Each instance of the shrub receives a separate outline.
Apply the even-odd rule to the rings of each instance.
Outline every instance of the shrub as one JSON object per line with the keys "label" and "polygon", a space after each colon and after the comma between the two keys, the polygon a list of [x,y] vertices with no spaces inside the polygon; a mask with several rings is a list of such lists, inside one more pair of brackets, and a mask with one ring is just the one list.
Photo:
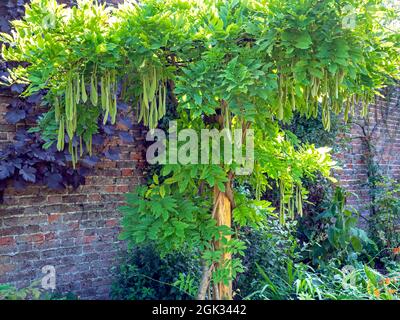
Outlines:
{"label": "shrub", "polygon": [[369,235],[377,244],[380,250],[380,257],[394,257],[395,253],[393,249],[400,247],[400,183],[392,179],[384,179],[377,184],[377,189],[375,193],[375,199],[371,205],[373,206],[373,213],[369,219]]}
{"label": "shrub", "polygon": [[195,294],[194,289],[197,289],[197,284],[200,272],[199,263],[192,253],[181,252],[172,254],[161,257],[151,244],[143,247],[138,247],[132,250],[129,250],[121,255],[121,264],[114,269],[116,280],[112,287],[111,298],[121,300],[182,300],[193,299]]}

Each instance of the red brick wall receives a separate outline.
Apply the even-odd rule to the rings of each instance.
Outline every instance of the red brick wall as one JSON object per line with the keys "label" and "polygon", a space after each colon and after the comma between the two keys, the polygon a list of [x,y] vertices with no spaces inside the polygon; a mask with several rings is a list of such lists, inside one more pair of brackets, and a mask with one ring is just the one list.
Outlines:
{"label": "red brick wall", "polygon": [[[349,197],[348,204],[353,206],[365,215],[368,215],[368,204],[371,200],[369,192],[370,188],[368,184],[368,175],[371,174],[368,163],[368,156],[371,154],[373,161],[379,168],[379,173],[392,178],[400,179],[400,87],[393,87],[383,91],[384,98],[378,98],[375,104],[370,106],[368,117],[365,119],[358,117],[352,120],[350,132],[339,137],[339,141],[345,139],[345,150],[340,154],[336,155],[339,160],[342,164],[343,169],[337,172],[340,182],[346,189],[354,194]],[[372,148],[367,147],[369,142]]]}
{"label": "red brick wall", "polygon": [[[71,188],[64,191],[52,191],[44,187],[31,186],[23,191],[18,191],[10,187],[5,191],[4,204],[0,205],[0,283],[12,283],[18,287],[25,287],[43,276],[40,269],[46,265],[53,265],[56,270],[56,289],[64,293],[72,292],[84,298],[108,298],[112,277],[110,270],[115,264],[118,250],[123,246],[117,239],[120,215],[116,208],[123,203],[123,194],[141,183],[144,165],[143,156],[143,143],[144,131],[136,125],[131,132],[135,139],[135,143],[128,145],[124,144],[116,138],[106,143],[111,145],[119,144],[121,152],[119,161],[103,160],[86,180],[86,184],[75,190]],[[0,96],[0,148],[14,139],[16,127],[5,122],[4,118],[10,98],[6,96]],[[16,0],[0,1],[0,17],[15,17],[22,12],[15,13]],[[60,2],[71,4],[72,0],[59,0]],[[118,3],[119,0],[108,0],[109,3]]]}
{"label": "red brick wall", "polygon": [[[22,191],[18,191],[10,187],[5,190],[4,204],[0,205],[0,283],[12,283],[19,287],[29,286],[32,281],[42,278],[41,268],[46,265],[53,265],[56,270],[56,289],[62,292],[72,292],[84,298],[107,298],[112,280],[111,268],[115,265],[118,250],[123,245],[117,241],[120,215],[116,208],[123,203],[123,194],[140,184],[143,177],[142,169],[144,165],[143,154],[144,131],[137,125],[131,132],[135,139],[135,143],[128,145],[124,144],[116,138],[106,144],[119,144],[121,152],[119,161],[103,160],[86,180],[86,184],[75,190],[53,191],[43,187],[33,185]],[[9,100],[5,97],[0,97],[0,146],[12,140],[17,127],[5,123],[4,116]]]}

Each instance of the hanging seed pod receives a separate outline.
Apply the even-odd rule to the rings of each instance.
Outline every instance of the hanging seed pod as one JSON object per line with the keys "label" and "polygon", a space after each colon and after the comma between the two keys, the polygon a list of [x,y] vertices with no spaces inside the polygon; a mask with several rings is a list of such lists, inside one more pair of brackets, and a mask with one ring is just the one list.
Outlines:
{"label": "hanging seed pod", "polygon": [[163,103],[162,101],[163,109],[163,117],[166,113],[166,103],[167,91],[167,87],[165,83],[163,86]]}
{"label": "hanging seed pod", "polygon": [[73,138],[74,132],[74,121],[72,120],[67,120],[66,123],[66,127],[69,139],[71,140]]}
{"label": "hanging seed pod", "polygon": [[60,117],[61,113],[60,106],[59,98],[57,96],[54,101],[55,113],[55,118],[58,123],[60,121]]}
{"label": "hanging seed pod", "polygon": [[321,90],[323,92],[327,95],[328,95],[329,88],[328,79],[328,73],[324,68],[322,72],[323,74],[323,84]]}
{"label": "hanging seed pod", "polygon": [[325,130],[330,131],[330,114],[329,107],[327,101],[327,99],[326,95],[323,99],[323,111],[322,115],[323,119],[323,123]]}
{"label": "hanging seed pod", "polygon": [[81,91],[80,76],[78,75],[75,80],[75,100],[76,104],[79,104],[81,96],[81,92],[79,91]]}
{"label": "hanging seed pod", "polygon": [[299,185],[297,188],[297,210],[300,217],[304,216],[303,215],[303,207],[302,209],[303,205],[302,200],[301,188]]}
{"label": "hanging seed pod", "polygon": [[111,105],[110,109],[110,113],[112,124],[114,124],[116,123],[117,107],[117,98],[115,94],[112,97]]}
{"label": "hanging seed pod", "polygon": [[346,102],[344,113],[344,120],[346,124],[348,121],[348,119],[350,111],[350,99],[347,99]]}
{"label": "hanging seed pod", "polygon": [[139,111],[138,118],[138,122],[141,122],[143,120],[144,114],[144,108],[142,104],[142,103],[143,102],[139,103]]}
{"label": "hanging seed pod", "polygon": [[366,102],[362,102],[362,107],[361,116],[364,118],[366,118],[368,114],[368,104]]}
{"label": "hanging seed pod", "polygon": [[283,120],[284,114],[284,92],[283,85],[284,87],[283,79],[283,75],[280,75],[279,78],[279,93],[278,110],[278,114],[277,116],[278,120]]}
{"label": "hanging seed pod", "polygon": [[97,106],[98,102],[97,82],[97,80],[95,72],[93,72],[91,78],[91,82],[90,99],[93,106]]}
{"label": "hanging seed pod", "polygon": [[296,111],[296,106],[295,95],[293,85],[292,83],[291,90],[291,104],[293,112],[295,109]]}
{"label": "hanging seed pod", "polygon": [[338,99],[339,99],[339,87],[340,77],[339,73],[336,73],[335,78],[335,98]]}
{"label": "hanging seed pod", "polygon": [[64,120],[65,119],[61,118],[59,123],[58,138],[57,145],[57,149],[58,151],[62,151],[64,148],[64,141],[65,137],[64,128]]}
{"label": "hanging seed pod", "polygon": [[149,81],[150,85],[149,90],[149,100],[152,101],[156,93],[157,85],[157,72],[155,67],[153,67],[153,73],[151,79],[151,81]]}
{"label": "hanging seed pod", "polygon": [[282,180],[279,181],[280,197],[280,223],[283,224],[284,224],[285,220],[284,213],[284,195],[285,195],[284,190],[284,185]]}
{"label": "hanging seed pod", "polygon": [[65,93],[65,111],[67,120],[68,120],[72,119],[73,115],[73,106],[72,87],[72,82],[69,78],[67,81],[67,85]]}
{"label": "hanging seed pod", "polygon": [[158,110],[158,114],[160,118],[159,119],[162,117],[163,108],[162,103],[162,88],[163,87],[159,86],[158,95],[158,104],[157,102]]}
{"label": "hanging seed pod", "polygon": [[82,102],[85,103],[87,102],[87,96],[86,87],[85,83],[84,74],[82,74],[81,83],[81,90],[82,98]]}
{"label": "hanging seed pod", "polygon": [[112,124],[115,124],[116,122],[117,110],[117,90],[116,75],[114,70],[111,75],[111,79],[110,100],[110,113]]}
{"label": "hanging seed pod", "polygon": [[73,145],[72,140],[69,141],[68,150],[70,154],[72,159],[71,159],[73,166],[74,170],[75,169],[76,159]]}
{"label": "hanging seed pod", "polygon": [[106,81],[104,76],[102,76],[100,81],[101,81],[100,85],[101,95],[101,106],[103,110],[106,110],[107,99],[106,90]]}
{"label": "hanging seed pod", "polygon": [[149,107],[149,101],[147,89],[148,85],[147,80],[147,76],[143,76],[142,80],[143,86],[142,103],[142,107],[148,109]]}
{"label": "hanging seed pod", "polygon": [[74,149],[74,153],[75,161],[76,163],[78,159],[78,146],[77,146],[72,149]]}

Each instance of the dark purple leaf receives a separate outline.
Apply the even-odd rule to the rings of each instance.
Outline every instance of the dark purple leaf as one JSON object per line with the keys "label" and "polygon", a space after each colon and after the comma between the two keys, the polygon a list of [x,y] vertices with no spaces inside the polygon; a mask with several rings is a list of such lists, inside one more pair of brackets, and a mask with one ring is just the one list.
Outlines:
{"label": "dark purple leaf", "polygon": [[1,162],[0,165],[0,180],[3,180],[13,175],[14,173],[15,167],[6,162]]}
{"label": "dark purple leaf", "polygon": [[119,160],[119,150],[117,149],[113,149],[109,148],[104,154],[107,159],[112,160],[114,161]]}
{"label": "dark purple leaf", "polygon": [[92,171],[88,168],[84,167],[80,167],[78,170],[80,175],[84,176],[84,177],[90,174],[91,172]]}
{"label": "dark purple leaf", "polygon": [[26,114],[25,110],[18,109],[14,110],[8,111],[5,117],[6,121],[12,124],[15,124],[20,121],[26,118]]}
{"label": "dark purple leaf", "polygon": [[129,106],[125,102],[119,101],[118,100],[117,107],[118,109],[122,111],[127,111]]}
{"label": "dark purple leaf", "polygon": [[126,143],[132,143],[134,141],[133,136],[131,133],[127,132],[121,132],[120,131],[119,136],[125,144]]}
{"label": "dark purple leaf", "polygon": [[7,34],[10,30],[10,26],[9,23],[6,18],[2,17],[0,17],[0,30],[3,32],[7,32]]}
{"label": "dark purple leaf", "polygon": [[37,170],[35,168],[27,166],[24,166],[19,172],[22,177],[25,181],[35,183],[36,181],[36,175],[35,175]]}
{"label": "dark purple leaf", "polygon": [[107,125],[103,126],[103,129],[105,133],[109,135],[113,135],[115,130],[116,129],[112,126],[110,125]]}
{"label": "dark purple leaf", "polygon": [[96,165],[99,161],[100,159],[96,156],[88,156],[84,158],[81,161],[82,164],[88,167],[92,167]]}
{"label": "dark purple leaf", "polygon": [[105,140],[105,138],[99,134],[95,134],[94,136],[93,134],[92,140],[92,144],[95,145],[103,145]]}
{"label": "dark purple leaf", "polygon": [[84,184],[85,180],[86,179],[82,176],[76,171],[74,171],[72,175],[68,177],[68,183],[75,189],[79,187],[80,185]]}
{"label": "dark purple leaf", "polygon": [[41,100],[43,96],[39,93],[36,93],[32,95],[27,98],[27,102],[31,103],[32,104],[38,104]]}
{"label": "dark purple leaf", "polygon": [[61,174],[57,173],[51,173],[46,176],[45,181],[47,186],[52,189],[59,190],[64,189],[63,178]]}
{"label": "dark purple leaf", "polygon": [[127,130],[132,129],[133,125],[132,120],[128,118],[122,118],[118,119],[118,125],[125,127],[123,128]]}
{"label": "dark purple leaf", "polygon": [[33,152],[32,152],[34,156],[41,160],[48,161],[50,162],[55,160],[55,158],[53,154],[47,150],[39,149],[35,149],[37,150],[33,150]]}
{"label": "dark purple leaf", "polygon": [[21,84],[13,84],[11,87],[11,92],[15,93],[20,94],[24,91],[25,87],[25,85]]}
{"label": "dark purple leaf", "polygon": [[13,187],[18,190],[21,190],[25,188],[26,186],[26,182],[18,178],[13,181]]}

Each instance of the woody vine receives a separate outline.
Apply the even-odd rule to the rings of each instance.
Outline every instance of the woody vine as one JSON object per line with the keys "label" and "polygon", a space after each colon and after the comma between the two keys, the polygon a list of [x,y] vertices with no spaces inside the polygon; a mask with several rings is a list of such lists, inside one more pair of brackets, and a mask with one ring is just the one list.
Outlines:
{"label": "woody vine", "polygon": [[[76,7],[67,8],[53,0],[34,0],[26,7],[24,19],[13,22],[11,34],[1,34],[3,58],[7,61],[24,61],[28,63],[11,69],[7,84],[23,83],[29,86],[21,95],[30,96],[41,90],[46,92],[49,120],[37,130],[54,126],[47,148],[56,143],[58,151],[68,147],[74,167],[85,154],[92,154],[92,136],[97,133],[100,118],[104,124],[116,122],[118,101],[131,105],[139,121],[151,129],[155,128],[166,112],[167,98],[175,101],[178,127],[195,129],[240,129],[244,137],[249,129],[254,130],[255,165],[251,176],[236,176],[235,169],[245,164],[166,164],[149,185],[141,187],[127,197],[127,205],[120,209],[124,212],[122,238],[136,245],[153,241],[162,255],[185,248],[198,252],[203,261],[203,275],[197,298],[232,299],[232,279],[243,270],[240,257],[244,254],[245,244],[236,237],[232,223],[239,228],[246,225],[259,226],[272,214],[278,215],[282,223],[298,214],[302,215],[303,201],[307,200],[307,192],[301,183],[304,178],[313,178],[318,172],[330,179],[330,170],[334,165],[327,149],[296,142],[290,133],[279,128],[282,123],[289,123],[295,113],[307,118],[317,116],[321,107],[324,128],[329,131],[331,113],[343,113],[345,119],[356,110],[355,106],[361,104],[364,117],[375,94],[398,76],[399,36],[386,27],[397,14],[377,0],[330,0],[270,1],[258,0],[216,1],[148,0],[140,2],[126,1],[115,9],[90,0],[79,0]],[[267,188],[279,188],[280,206],[277,211],[262,196]],[[345,23],[349,18],[355,20],[354,24]]]}

